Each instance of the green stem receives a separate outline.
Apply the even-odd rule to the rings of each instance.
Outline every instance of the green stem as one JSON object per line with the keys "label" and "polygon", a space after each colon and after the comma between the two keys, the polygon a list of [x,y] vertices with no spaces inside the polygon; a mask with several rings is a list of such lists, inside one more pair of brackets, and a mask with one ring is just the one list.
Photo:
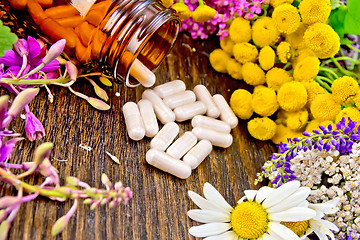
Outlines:
{"label": "green stem", "polygon": [[285,69],[293,64],[289,62],[287,63],[286,63],[284,67],[281,69],[287,70]]}
{"label": "green stem", "polygon": [[9,84],[10,83],[14,85],[42,85],[46,84],[50,85],[51,84],[62,83],[66,83],[70,81],[70,79],[68,78],[50,79],[33,79],[19,80],[11,78],[1,78],[0,80],[0,84],[1,83]]}
{"label": "green stem", "polygon": [[358,49],[349,44],[350,45],[346,45],[346,46],[355,51],[360,52],[360,49]]}
{"label": "green stem", "polygon": [[352,62],[356,64],[360,64],[360,61],[356,61],[353,59],[349,57],[343,56],[341,57],[333,58],[323,62],[320,66],[321,66],[321,67],[326,65],[334,61],[334,60],[338,61],[343,60],[347,60]]}
{"label": "green stem", "polygon": [[328,84],[324,83],[321,79],[325,77],[318,76],[313,79],[318,83],[325,89],[330,93],[332,93],[332,91]]}
{"label": "green stem", "polygon": [[332,74],[335,78],[336,79],[340,77],[334,72],[334,71],[329,68],[325,67],[321,67],[320,66],[319,71],[329,72],[328,73]]}

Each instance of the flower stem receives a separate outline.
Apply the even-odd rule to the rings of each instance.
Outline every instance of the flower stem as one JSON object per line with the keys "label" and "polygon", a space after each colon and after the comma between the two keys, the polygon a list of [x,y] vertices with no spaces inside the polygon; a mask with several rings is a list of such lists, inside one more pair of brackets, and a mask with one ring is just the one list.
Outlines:
{"label": "flower stem", "polygon": [[10,84],[10,83],[14,85],[42,85],[47,84],[66,83],[70,81],[70,79],[69,78],[51,79],[24,79],[18,80],[11,78],[1,78],[0,81],[0,83]]}
{"label": "flower stem", "polygon": [[332,93],[332,91],[328,84],[327,85],[324,81],[323,83],[323,80],[327,82],[328,82],[328,78],[323,77],[319,76],[318,76],[314,78],[314,82],[315,81],[320,84],[320,85],[330,93]]}
{"label": "flower stem", "polygon": [[325,67],[321,67],[320,66],[319,71],[329,72],[328,73],[332,74],[335,78],[336,79],[340,77],[334,72],[334,71],[329,68]]}
{"label": "flower stem", "polygon": [[332,58],[333,62],[339,70],[339,71],[345,75],[351,76],[353,77],[357,77],[357,75],[352,72],[345,69],[340,65],[336,59],[332,57],[331,60]]}

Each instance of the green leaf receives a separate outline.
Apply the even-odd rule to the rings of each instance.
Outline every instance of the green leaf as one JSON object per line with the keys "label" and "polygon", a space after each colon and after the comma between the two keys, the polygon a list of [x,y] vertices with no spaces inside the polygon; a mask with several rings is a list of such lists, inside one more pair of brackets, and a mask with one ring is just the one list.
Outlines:
{"label": "green leaf", "polygon": [[351,45],[355,43],[347,38],[341,38],[340,40],[340,44],[343,45]]}
{"label": "green leaf", "polygon": [[360,19],[355,18],[352,14],[348,13],[345,15],[344,22],[344,32],[348,34],[354,34],[359,35],[360,33],[360,27],[359,29],[360,23]]}
{"label": "green leaf", "polygon": [[4,52],[7,50],[12,49],[13,45],[17,40],[18,39],[16,35],[17,34],[12,33],[9,27],[3,25],[2,21],[0,19],[0,57],[4,56]]}
{"label": "green leaf", "polygon": [[347,3],[347,5],[348,11],[351,16],[359,21],[360,21],[360,1],[358,0],[348,0]]}
{"label": "green leaf", "polygon": [[337,32],[341,39],[344,38],[344,34],[346,33],[344,27],[344,19],[348,12],[347,13],[347,9],[345,6],[341,6],[341,7],[331,11],[329,18],[329,25]]}

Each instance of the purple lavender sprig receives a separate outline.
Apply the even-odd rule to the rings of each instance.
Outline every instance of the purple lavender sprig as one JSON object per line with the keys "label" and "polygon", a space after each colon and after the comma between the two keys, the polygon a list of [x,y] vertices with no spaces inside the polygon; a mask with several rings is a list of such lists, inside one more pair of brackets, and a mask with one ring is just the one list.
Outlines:
{"label": "purple lavender sprig", "polygon": [[266,161],[263,167],[262,166],[263,171],[257,174],[256,184],[275,172],[278,172],[275,178],[271,183],[275,186],[279,186],[289,181],[296,179],[296,178],[291,169],[290,160],[297,156],[301,150],[305,152],[308,150],[316,149],[320,151],[324,150],[329,151],[332,149],[338,150],[341,156],[352,152],[352,145],[356,142],[360,140],[360,126],[356,128],[357,123],[348,118],[347,122],[345,116],[341,121],[336,124],[336,128],[335,130],[331,124],[327,127],[319,126],[320,130],[315,130],[311,133],[306,132],[302,133],[304,137],[298,137],[288,140],[288,143],[281,143],[279,146],[279,153],[274,153],[270,156],[270,160]]}

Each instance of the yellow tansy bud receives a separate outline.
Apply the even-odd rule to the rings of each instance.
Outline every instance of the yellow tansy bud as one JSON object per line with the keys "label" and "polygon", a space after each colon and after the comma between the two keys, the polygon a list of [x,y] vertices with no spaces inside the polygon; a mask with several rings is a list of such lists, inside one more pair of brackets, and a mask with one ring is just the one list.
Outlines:
{"label": "yellow tansy bud", "polygon": [[247,62],[255,62],[257,58],[258,54],[258,52],[257,48],[253,45],[249,43],[241,42],[243,43],[236,43],[233,48],[233,54],[235,58],[239,63],[243,64]]}
{"label": "yellow tansy bud", "polygon": [[277,27],[279,31],[285,33],[289,34],[295,32],[299,26],[300,24],[300,16],[298,12],[297,8],[289,4],[282,4],[274,9],[274,11],[272,15],[272,17],[275,21]]}
{"label": "yellow tansy bud", "polygon": [[312,133],[314,129],[315,130],[318,130],[321,123],[322,122],[316,119],[315,119],[313,120],[312,120],[307,124],[304,132]]}
{"label": "yellow tansy bud", "polygon": [[265,74],[263,70],[256,64],[251,62],[248,62],[244,64],[242,68],[243,79],[247,84],[255,86],[258,85],[264,84],[265,82]]}
{"label": "yellow tansy bud", "polygon": [[290,82],[288,82],[282,85],[279,90],[277,95],[278,99],[278,102],[281,108],[287,111],[297,111],[304,107],[307,101],[307,93],[305,88],[301,83],[294,81]]}
{"label": "yellow tansy bud", "polygon": [[277,101],[277,97],[274,89],[269,88],[264,86],[256,86],[254,90],[251,103],[252,109],[253,109],[255,113],[259,114],[261,116],[270,116],[276,112],[279,106]]}
{"label": "yellow tansy bud", "polygon": [[302,136],[302,132],[297,132],[290,129],[282,124],[278,124],[277,126],[275,135],[271,138],[271,140],[274,144],[287,143],[289,138],[290,139],[297,137]]}
{"label": "yellow tansy bud", "polygon": [[294,32],[286,35],[286,41],[290,43],[291,47],[297,49],[301,49],[306,47],[303,37],[304,34],[307,28],[307,25],[301,22],[297,30]]}
{"label": "yellow tansy bud", "polygon": [[286,63],[291,59],[293,54],[293,50],[288,42],[284,41],[283,41],[278,45],[277,50],[277,54],[279,59],[282,63]]}
{"label": "yellow tansy bud", "polygon": [[254,22],[252,28],[252,38],[254,42],[254,44],[260,47],[270,46],[275,44],[278,40],[280,36],[280,34],[279,30],[278,30],[275,22],[273,18],[267,17],[261,17]]}
{"label": "yellow tansy bud", "polygon": [[298,63],[299,62],[304,58],[309,56],[313,56],[317,57],[315,53],[314,55],[314,52],[308,48],[301,48],[303,49],[299,49],[295,51],[295,56],[291,61],[291,62],[293,66],[294,69]]}
{"label": "yellow tansy bud", "polygon": [[178,2],[172,5],[172,9],[174,9],[179,17],[179,18],[184,19],[190,18],[192,16],[192,12],[189,9],[187,5],[182,2]]}
{"label": "yellow tansy bud", "polygon": [[302,0],[299,5],[299,11],[301,15],[302,20],[304,23],[309,25],[320,22],[320,23],[324,23],[327,21],[331,11],[331,1],[329,0]]}
{"label": "yellow tansy bud", "polygon": [[216,13],[216,10],[206,5],[201,5],[197,7],[192,14],[192,19],[196,22],[205,22],[209,20],[213,19]]}
{"label": "yellow tansy bud", "polygon": [[270,0],[270,5],[274,7],[275,8],[279,6],[280,5],[288,3],[286,4],[292,4],[294,0]]}
{"label": "yellow tansy bud", "polygon": [[264,141],[270,139],[275,135],[277,126],[276,125],[274,121],[266,117],[262,117],[264,118],[255,118],[249,121],[247,125],[248,130],[251,136],[255,138],[256,139]]}
{"label": "yellow tansy bud", "polygon": [[287,127],[288,127],[293,130],[300,130],[304,128],[308,120],[308,111],[304,108],[300,110],[295,112],[289,112],[288,117],[287,115],[286,123]]}
{"label": "yellow tansy bud", "polygon": [[318,74],[319,70],[320,62],[318,58],[313,56],[308,56],[310,57],[306,57],[299,61],[294,70],[293,76],[296,81],[305,81],[314,79]]}
{"label": "yellow tansy bud", "polygon": [[267,86],[276,90],[277,91],[284,83],[288,82],[293,81],[293,78],[289,72],[285,70],[280,68],[274,67],[266,73],[266,80]]}
{"label": "yellow tansy bud", "polygon": [[345,117],[346,119],[347,124],[348,122],[348,118],[349,118],[353,121],[357,122],[357,126],[358,125],[360,124],[360,113],[358,109],[353,107],[348,107],[343,109],[338,113],[338,114],[335,119],[335,121],[336,123],[340,121]]}
{"label": "yellow tansy bud", "polygon": [[275,56],[276,58],[275,52],[270,46],[266,46],[262,48],[259,53],[259,58],[258,60],[260,65],[262,69],[266,71],[270,69],[274,66],[275,62]]}
{"label": "yellow tansy bud", "polygon": [[234,43],[246,42],[250,41],[251,37],[251,30],[250,21],[245,19],[241,17],[238,17],[234,19],[230,25],[229,30],[229,35],[232,41],[236,42]]}
{"label": "yellow tansy bud", "polygon": [[252,94],[249,92],[243,89],[239,89],[235,91],[231,94],[230,101],[230,105],[232,109],[238,118],[242,119],[248,119],[252,116],[253,112],[253,110],[251,106]]}
{"label": "yellow tansy bud", "polygon": [[301,83],[305,88],[307,92],[308,97],[306,107],[310,109],[311,104],[313,100],[314,100],[316,96],[325,92],[326,90],[319,85],[320,84],[312,80],[310,81],[305,81],[301,82]]}
{"label": "yellow tansy bud", "polygon": [[242,65],[235,60],[236,59],[231,58],[227,63],[227,71],[229,75],[233,78],[237,80],[239,80],[243,79],[242,72]]}
{"label": "yellow tansy bud", "polygon": [[304,34],[304,39],[306,46],[310,49],[320,58],[327,58],[332,57],[339,51],[340,45],[340,39],[338,34],[333,30],[331,26],[323,23],[316,23],[308,27]]}
{"label": "yellow tansy bud", "polygon": [[220,47],[231,56],[233,55],[233,47],[235,43],[233,42],[229,36],[226,36],[228,37],[224,37],[221,41],[220,39]]}
{"label": "yellow tansy bud", "polygon": [[217,72],[226,73],[227,73],[227,63],[231,58],[224,50],[220,49],[216,49],[210,53],[209,56],[209,60],[211,65]]}
{"label": "yellow tansy bud", "polygon": [[321,94],[317,95],[313,101],[312,101],[310,109],[312,114],[314,118],[320,120],[318,121],[323,121],[330,120],[330,121],[334,120],[338,113],[339,113],[341,109],[341,105],[335,101],[333,95],[328,93],[324,93],[326,94]]}
{"label": "yellow tansy bud", "polygon": [[352,102],[354,98],[357,94],[359,90],[359,86],[357,81],[353,78],[348,76],[344,76],[335,80],[332,84],[331,88],[335,101],[339,102],[341,104],[346,104]]}

